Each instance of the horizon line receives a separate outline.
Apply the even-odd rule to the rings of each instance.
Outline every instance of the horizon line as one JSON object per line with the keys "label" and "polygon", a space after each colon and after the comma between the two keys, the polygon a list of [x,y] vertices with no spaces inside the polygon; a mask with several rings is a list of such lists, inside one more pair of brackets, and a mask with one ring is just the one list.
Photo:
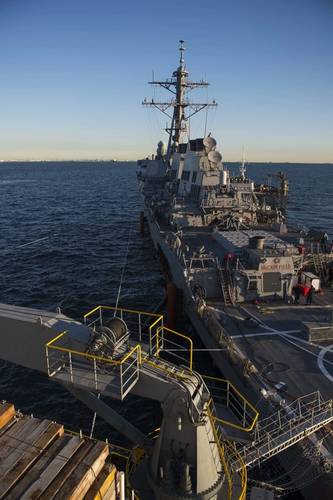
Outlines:
{"label": "horizon line", "polygon": [[[126,159],[104,158],[84,158],[80,159],[66,158],[53,158],[43,159],[37,158],[39,159],[0,159],[0,163],[31,163],[62,162],[112,162],[116,163],[127,162],[137,162],[137,159]],[[247,164],[255,163],[266,164],[294,164],[325,165],[329,165],[333,164],[333,161],[325,161],[313,162],[305,161],[291,161],[287,160],[281,161],[273,161],[269,160],[261,161],[252,160],[250,161],[246,161]],[[226,160],[222,163],[241,163],[241,160]]]}

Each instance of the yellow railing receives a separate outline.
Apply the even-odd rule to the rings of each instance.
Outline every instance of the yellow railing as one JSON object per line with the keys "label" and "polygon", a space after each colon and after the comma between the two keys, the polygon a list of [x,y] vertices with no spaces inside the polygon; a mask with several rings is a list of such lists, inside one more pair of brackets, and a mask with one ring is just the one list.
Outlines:
{"label": "yellow railing", "polygon": [[[104,315],[111,312],[116,316],[126,320],[126,315],[136,320],[139,341],[144,340],[149,348],[149,354],[160,358],[161,349],[167,350],[175,358],[181,359],[183,363],[188,363],[190,371],[192,371],[193,365],[193,341],[188,337],[174,330],[168,328],[164,326],[164,315],[157,313],[151,313],[143,311],[111,306],[98,305],[84,315],[84,321],[86,325],[91,327],[97,324],[103,326]],[[170,340],[169,336],[175,336],[186,341],[188,349],[178,343]],[[141,319],[146,317],[153,320],[145,329]],[[178,354],[181,351],[187,352],[189,357],[188,362]],[[166,345],[170,348],[165,349]]]}
{"label": "yellow railing", "polygon": [[[140,344],[137,344],[120,358],[116,360],[73,349],[65,344],[59,345],[59,342],[63,342],[68,331],[64,331],[46,344],[46,356],[48,375],[51,377],[55,376],[58,372],[64,369],[64,373],[67,374],[69,381],[74,384],[75,377],[80,384],[91,388],[93,386],[96,390],[100,390],[101,377],[104,377],[100,370],[101,365],[112,367],[113,373],[119,374],[119,382],[113,385],[114,394],[120,395],[120,398],[123,399],[139,378],[139,370],[142,363],[142,353]],[[111,389],[111,383],[109,388]]]}
{"label": "yellow railing", "polygon": [[116,366],[124,364],[133,353],[137,351],[138,353],[139,364],[142,365],[142,353],[140,344],[135,345],[133,348],[120,359],[114,360],[102,356],[98,356],[90,354],[85,352],[79,351],[65,347],[62,347],[55,344],[58,340],[68,334],[68,330],[66,330],[54,338],[46,344],[46,348],[55,350],[82,357],[83,358],[101,362]]}
{"label": "yellow railing", "polygon": [[229,380],[205,375],[203,378],[208,381],[218,382],[218,386],[211,387],[207,381],[208,390],[209,389],[213,400],[218,403],[219,402],[227,407],[241,423],[236,423],[229,420],[223,419],[216,416],[217,422],[245,432],[252,432],[258,420],[259,413],[256,409],[240,392]]}
{"label": "yellow railing", "polygon": [[159,350],[158,341],[158,336],[160,329],[163,329],[163,315],[160,315],[149,327],[149,341],[150,353],[155,355],[158,356],[158,348]]}
{"label": "yellow railing", "polygon": [[[157,346],[157,351],[156,355],[159,357],[162,350],[179,359],[186,362],[184,358],[175,352],[188,352],[189,356],[188,365],[189,370],[192,371],[193,365],[193,342],[191,338],[167,327],[161,326],[157,330],[156,342]],[[170,340],[165,334],[166,332],[181,339],[185,340],[189,347],[185,348],[180,344]]]}
{"label": "yellow railing", "polygon": [[234,499],[234,489],[239,486],[234,481],[236,475],[238,475],[240,480],[240,485],[241,491],[238,500],[246,500],[247,474],[246,466],[242,458],[236,449],[235,444],[227,440],[223,442],[222,433],[219,427],[217,417],[213,414],[208,405],[207,412],[211,425],[213,431],[214,439],[218,449],[219,455],[227,481],[228,496],[228,500]]}
{"label": "yellow railing", "polygon": [[125,308],[121,307],[110,306],[102,305],[98,305],[91,310],[86,313],[83,317],[86,318],[90,316],[95,312],[101,310],[110,310],[114,311],[119,312],[119,313],[124,312],[132,314],[139,314],[147,316],[156,317],[162,317],[164,316],[158,313],[152,313],[145,311],[130,309]]}
{"label": "yellow railing", "polygon": [[233,486],[232,479],[232,474],[230,469],[227,463],[225,454],[221,438],[219,434],[219,430],[215,423],[215,418],[212,413],[208,404],[207,408],[207,412],[213,432],[214,438],[216,444],[218,449],[219,455],[228,484],[228,499],[231,499]]}
{"label": "yellow railing", "polygon": [[[97,325],[102,326],[106,319],[110,319],[110,315],[111,313],[113,317],[118,317],[126,321],[135,322],[135,328],[139,342],[143,341],[149,344],[149,350],[150,354],[155,354],[154,350],[156,346],[156,331],[159,326],[163,326],[163,315],[158,313],[152,313],[139,310],[130,309],[119,307],[100,305],[98,305],[88,312],[83,316],[84,322],[87,326],[92,328]],[[148,325],[149,321],[154,321]],[[109,317],[106,318],[107,314]]]}

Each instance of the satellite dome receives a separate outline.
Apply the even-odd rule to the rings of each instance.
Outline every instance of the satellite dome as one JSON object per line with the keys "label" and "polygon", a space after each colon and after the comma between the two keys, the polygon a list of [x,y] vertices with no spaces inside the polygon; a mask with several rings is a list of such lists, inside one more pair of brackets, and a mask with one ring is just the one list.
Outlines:
{"label": "satellite dome", "polygon": [[220,152],[213,150],[208,153],[208,158],[211,163],[215,164],[219,164],[222,160],[222,156]]}
{"label": "satellite dome", "polygon": [[216,147],[216,141],[213,137],[209,136],[207,136],[203,139],[203,143],[207,151],[211,151],[212,149]]}

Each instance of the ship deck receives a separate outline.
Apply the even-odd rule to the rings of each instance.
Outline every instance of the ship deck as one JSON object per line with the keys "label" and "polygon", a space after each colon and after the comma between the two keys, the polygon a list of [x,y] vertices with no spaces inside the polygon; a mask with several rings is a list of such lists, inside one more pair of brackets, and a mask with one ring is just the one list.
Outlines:
{"label": "ship deck", "polygon": [[[319,390],[325,399],[331,398],[333,390],[333,340],[322,340],[318,342],[309,341],[306,324],[325,325],[325,328],[331,328],[330,315],[333,308],[333,292],[327,289],[325,295],[315,297],[312,305],[288,305],[282,302],[275,301],[262,307],[252,304],[245,303],[232,308],[226,308],[222,302],[216,301],[209,301],[209,305],[215,312],[225,333],[230,337],[233,343],[258,370],[258,375],[272,391],[278,394],[285,399],[293,400],[303,395]],[[225,321],[226,313],[229,318]]]}
{"label": "ship deck", "polygon": [[119,488],[118,474],[115,467],[109,460],[109,448],[106,443],[65,432],[63,426],[54,422],[25,415],[15,411],[14,405],[7,403],[0,403],[0,498],[13,499],[21,498],[58,499],[70,498],[73,500],[116,499]]}
{"label": "ship deck", "polygon": [[[212,309],[226,335],[230,337],[234,345],[257,369],[257,388],[261,389],[263,384],[284,399],[293,400],[303,395],[319,390],[324,398],[331,398],[333,390],[333,322],[330,340],[322,340],[318,342],[310,342],[306,324],[313,323],[330,327],[333,304],[333,291],[327,287],[322,295],[315,294],[312,305],[305,305],[305,298],[300,298],[300,305],[287,304],[282,300],[271,298],[259,306],[252,303],[239,304],[233,307],[226,307],[221,296],[206,300],[207,305]],[[225,250],[213,237],[210,227],[184,227],[181,232],[182,249],[188,259],[194,252],[199,254],[204,245],[205,252],[222,261]],[[274,234],[289,243],[295,244],[300,234],[292,230],[286,235]],[[160,229],[164,231],[168,229],[167,225],[161,224]],[[218,342],[214,340],[215,348],[219,347]],[[224,322],[227,314],[228,320]],[[249,322],[247,318],[254,320]]]}

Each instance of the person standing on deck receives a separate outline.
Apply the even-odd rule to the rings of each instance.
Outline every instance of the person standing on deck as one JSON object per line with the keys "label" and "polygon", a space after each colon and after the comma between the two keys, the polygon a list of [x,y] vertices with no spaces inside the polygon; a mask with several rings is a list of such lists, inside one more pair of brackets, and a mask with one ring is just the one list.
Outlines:
{"label": "person standing on deck", "polygon": [[299,304],[299,300],[301,292],[299,286],[296,286],[294,289],[294,304]]}
{"label": "person standing on deck", "polygon": [[313,286],[312,284],[306,297],[306,305],[311,305],[312,303],[313,294],[315,290]]}

